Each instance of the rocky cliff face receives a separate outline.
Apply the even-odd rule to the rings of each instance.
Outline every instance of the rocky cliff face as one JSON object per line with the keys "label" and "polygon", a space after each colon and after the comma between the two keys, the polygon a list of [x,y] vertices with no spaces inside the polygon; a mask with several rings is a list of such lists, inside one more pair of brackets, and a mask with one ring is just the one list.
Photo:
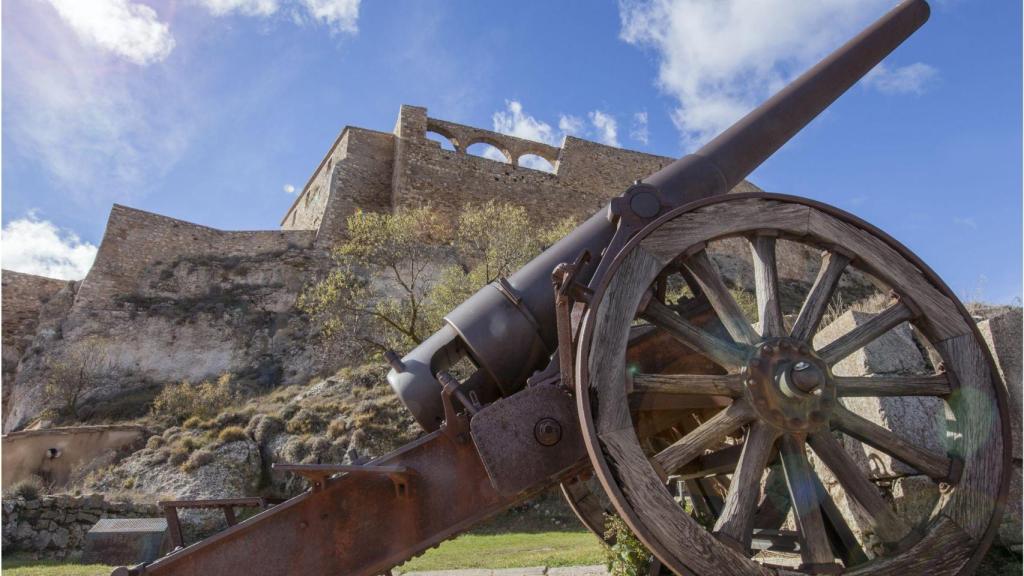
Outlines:
{"label": "rocky cliff face", "polygon": [[81,402],[80,416],[97,420],[115,420],[140,415],[163,385],[183,380],[195,382],[227,373],[253,389],[304,382],[323,369],[323,349],[312,345],[314,339],[308,320],[294,305],[305,283],[318,277],[331,263],[328,253],[311,248],[312,232],[223,232],[116,206],[97,260],[85,281],[64,287],[41,308],[36,333],[21,360],[10,395],[10,411],[4,422],[5,432],[22,427],[46,408],[45,388],[55,365],[81,357],[84,347],[99,350],[88,357],[93,380]]}

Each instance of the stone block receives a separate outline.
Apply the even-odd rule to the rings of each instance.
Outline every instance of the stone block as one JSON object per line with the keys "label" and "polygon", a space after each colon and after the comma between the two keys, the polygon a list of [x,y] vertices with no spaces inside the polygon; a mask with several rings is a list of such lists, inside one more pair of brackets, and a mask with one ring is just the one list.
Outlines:
{"label": "stone block", "polygon": [[[941,454],[946,452],[947,418],[945,404],[941,399],[927,397],[843,398],[842,404],[858,415],[884,427],[919,446]],[[914,340],[910,325],[903,323],[836,364],[832,372],[837,376],[892,376],[929,373],[928,364]],[[888,479],[919,473],[914,469],[876,449],[844,435],[842,441],[847,450],[871,477],[877,479]],[[817,333],[814,340],[815,348],[819,349],[871,319],[874,315],[866,312],[848,311]]]}
{"label": "stone block", "polygon": [[1016,459],[1022,459],[1022,406],[1022,384],[1024,380],[1022,373],[1022,315],[1021,309],[1014,309],[978,323],[978,327],[994,358],[1001,377],[1008,389],[1013,441],[1013,454]]}
{"label": "stone block", "polygon": [[606,576],[608,573],[606,566],[602,565],[592,565],[590,566],[556,567],[550,568],[547,572],[547,576]]}
{"label": "stone block", "polygon": [[1024,539],[1022,535],[1022,471],[1020,461],[1012,463],[1011,481],[1006,506],[998,534],[998,540],[1001,545],[1019,551]]}
{"label": "stone block", "polygon": [[896,513],[909,522],[915,525],[922,526],[930,517],[935,508],[940,496],[938,485],[925,475],[901,477],[893,482],[892,491]]}
{"label": "stone block", "polygon": [[109,565],[132,565],[144,562],[151,562],[163,554],[170,546],[169,533],[166,518],[131,518],[129,519],[102,519],[87,533],[83,560],[87,563],[99,563]]}

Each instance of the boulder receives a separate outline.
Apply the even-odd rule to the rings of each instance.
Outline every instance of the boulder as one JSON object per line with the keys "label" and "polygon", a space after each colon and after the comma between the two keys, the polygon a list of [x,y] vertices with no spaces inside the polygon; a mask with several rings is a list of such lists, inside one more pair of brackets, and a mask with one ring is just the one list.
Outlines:
{"label": "boulder", "polygon": [[1013,457],[1019,461],[1022,457],[1022,446],[1021,442],[1022,432],[1022,383],[1024,379],[1022,373],[1022,311],[1018,308],[979,322],[978,327],[996,362],[999,373],[1008,390],[1013,441]]}
{"label": "boulder", "polygon": [[[888,429],[918,446],[940,453],[945,453],[946,422],[945,405],[941,399],[927,397],[865,398],[842,398],[842,404],[858,415]],[[929,373],[931,368],[916,343],[909,325],[903,323],[836,364],[832,369],[836,376],[894,376]],[[873,479],[891,479],[920,473],[905,464],[874,448],[844,435],[842,441],[847,450],[868,474]],[[819,349],[871,319],[875,314],[850,310],[846,312],[821,330],[814,338],[815,349]]]}

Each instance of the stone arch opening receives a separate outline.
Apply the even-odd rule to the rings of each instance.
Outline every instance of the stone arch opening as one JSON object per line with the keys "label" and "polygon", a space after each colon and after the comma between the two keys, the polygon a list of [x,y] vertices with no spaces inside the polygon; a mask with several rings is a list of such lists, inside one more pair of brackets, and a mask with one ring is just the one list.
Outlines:
{"label": "stone arch opening", "polygon": [[518,156],[517,165],[527,168],[550,173],[555,173],[555,168],[553,162],[539,155],[532,153],[528,153]]}
{"label": "stone arch opening", "polygon": [[450,137],[435,130],[429,130],[425,133],[427,139],[438,143],[443,150],[456,151],[456,147],[453,138]]}
{"label": "stone arch opening", "polygon": [[467,146],[466,151],[469,154],[505,163],[512,164],[513,160],[510,154],[504,148],[501,143],[493,139],[487,138],[477,138]]}

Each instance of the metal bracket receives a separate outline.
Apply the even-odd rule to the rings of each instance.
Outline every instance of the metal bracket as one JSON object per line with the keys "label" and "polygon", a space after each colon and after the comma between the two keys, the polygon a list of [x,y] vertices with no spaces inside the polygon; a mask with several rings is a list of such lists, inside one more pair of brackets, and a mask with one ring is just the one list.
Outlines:
{"label": "metal bracket", "polygon": [[461,414],[456,411],[452,397],[455,396],[470,413],[476,413],[476,408],[472,402],[460,389],[461,384],[456,378],[446,371],[441,371],[435,376],[442,387],[442,400],[444,411],[444,423],[442,427],[443,432],[459,443],[467,442],[469,429],[469,419],[465,414]]}
{"label": "metal bracket", "polygon": [[408,478],[413,472],[408,468],[403,466],[354,465],[318,464],[287,464],[273,463],[271,469],[295,473],[309,480],[313,492],[323,491],[327,479],[335,474],[344,473],[352,475],[368,474],[373,475],[387,475],[394,485],[397,497],[409,497]]}
{"label": "metal bracket", "polygon": [[555,267],[552,276],[555,298],[559,366],[562,385],[569,390],[574,390],[573,341],[572,318],[571,305],[573,301],[588,302],[591,295],[590,290],[576,282],[576,276],[589,260],[591,254],[587,251],[583,251],[578,255],[573,263],[561,263]]}

